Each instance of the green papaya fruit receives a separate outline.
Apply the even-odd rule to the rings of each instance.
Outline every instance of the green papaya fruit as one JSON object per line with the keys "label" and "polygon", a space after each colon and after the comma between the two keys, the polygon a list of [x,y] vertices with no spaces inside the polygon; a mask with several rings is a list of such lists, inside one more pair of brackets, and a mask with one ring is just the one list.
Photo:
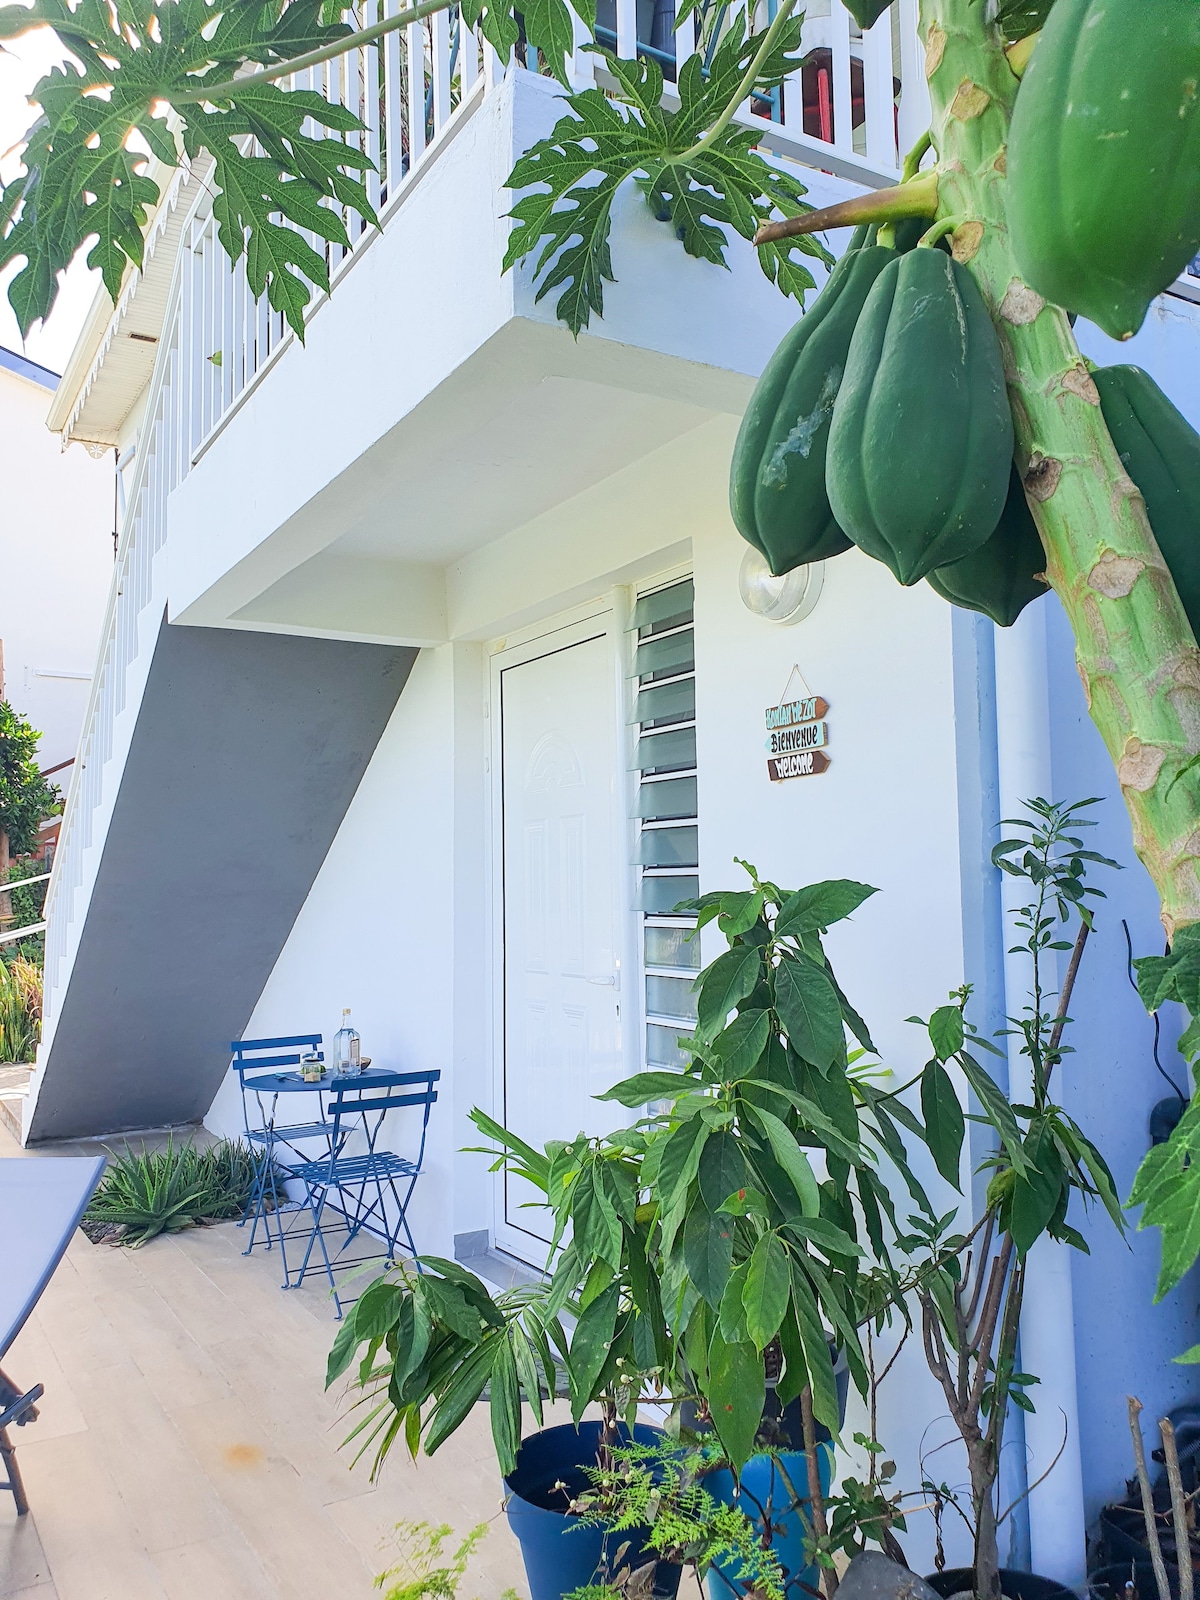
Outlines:
{"label": "green papaya fruit", "polygon": [[812,308],[785,337],[768,362],[751,397],[734,447],[730,477],[730,504],[733,521],[745,539],[760,550],[777,577],[801,564],[830,558],[852,547],[831,514],[825,486],[825,452],[831,414],[857,318],[871,287],[893,256],[891,251],[869,246],[848,252],[838,262]]}
{"label": "green papaya fruit", "polygon": [[1200,634],[1200,437],[1150,376],[1134,365],[1119,365],[1094,371],[1093,377],[1100,395],[1103,417],[1127,472],[1143,495],[1151,528],[1168,567],[1194,633]]}
{"label": "green papaya fruit", "polygon": [[1140,327],[1152,298],[1170,285],[1200,247],[1200,7],[1195,0],[1056,0],[1017,93],[1007,151],[1008,223],[1018,265],[1027,282],[1046,299],[1091,319],[1113,338],[1126,339]]}
{"label": "green papaya fruit", "polygon": [[1014,466],[1011,470],[1008,493],[1000,520],[991,536],[979,548],[956,563],[933,570],[925,580],[939,594],[954,605],[984,613],[1000,626],[1011,626],[1025,606],[1047,592],[1049,586],[1042,575],[1046,561],[1044,549],[1026,497],[1022,481]]}
{"label": "green papaya fruit", "polygon": [[1006,500],[1013,449],[1013,430],[997,336],[980,291],[967,269],[938,249],[920,247],[891,261],[877,277],[858,318],[830,427],[825,481],[836,522],[865,553],[886,563],[902,584],[912,585],[933,570],[972,553],[994,532]]}

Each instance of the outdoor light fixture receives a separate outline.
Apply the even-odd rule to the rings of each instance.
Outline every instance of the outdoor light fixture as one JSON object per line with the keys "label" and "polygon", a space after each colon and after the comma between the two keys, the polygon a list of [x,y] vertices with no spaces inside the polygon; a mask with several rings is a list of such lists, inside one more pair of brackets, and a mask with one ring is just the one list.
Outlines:
{"label": "outdoor light fixture", "polygon": [[818,562],[802,565],[779,577],[773,576],[762,554],[751,546],[746,549],[739,571],[739,590],[742,601],[751,612],[769,622],[788,625],[800,622],[813,611],[822,592],[824,563]]}

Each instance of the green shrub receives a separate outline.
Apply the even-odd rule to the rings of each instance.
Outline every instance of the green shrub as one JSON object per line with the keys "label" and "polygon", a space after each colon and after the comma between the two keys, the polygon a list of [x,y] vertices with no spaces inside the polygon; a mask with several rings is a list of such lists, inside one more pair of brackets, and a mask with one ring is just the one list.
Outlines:
{"label": "green shrub", "polygon": [[42,974],[40,966],[23,955],[10,956],[0,961],[0,1062],[32,1062],[40,1036],[42,1001]]}
{"label": "green shrub", "polygon": [[203,1221],[240,1217],[250,1198],[254,1180],[254,1157],[242,1142],[225,1140],[204,1150],[189,1142],[178,1146],[170,1136],[165,1149],[134,1151],[127,1145],[122,1155],[110,1152],[110,1163],[85,1215],[86,1224],[119,1229],[119,1242],[135,1248],[162,1233],[179,1231]]}

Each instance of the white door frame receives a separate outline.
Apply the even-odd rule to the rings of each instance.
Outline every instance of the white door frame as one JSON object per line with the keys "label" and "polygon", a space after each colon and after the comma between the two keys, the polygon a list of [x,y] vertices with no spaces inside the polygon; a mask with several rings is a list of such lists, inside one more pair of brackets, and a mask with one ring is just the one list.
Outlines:
{"label": "white door frame", "polygon": [[[623,1077],[640,1071],[644,1025],[640,957],[634,901],[635,874],[633,862],[630,792],[630,684],[626,676],[627,630],[631,604],[629,592],[622,588],[565,617],[551,619],[510,642],[512,636],[494,643],[489,664],[488,719],[490,724],[489,869],[491,912],[492,1116],[503,1123],[505,1100],[505,946],[503,759],[501,679],[505,671],[600,636],[609,640],[615,702],[615,736],[612,756],[618,780],[613,822],[612,861],[619,878],[617,939],[619,991],[620,1054]],[[495,1246],[540,1267],[543,1241],[512,1226],[504,1216],[501,1182],[497,1178],[492,1188],[492,1236]],[[621,1108],[613,1105],[613,1126],[620,1122]]]}

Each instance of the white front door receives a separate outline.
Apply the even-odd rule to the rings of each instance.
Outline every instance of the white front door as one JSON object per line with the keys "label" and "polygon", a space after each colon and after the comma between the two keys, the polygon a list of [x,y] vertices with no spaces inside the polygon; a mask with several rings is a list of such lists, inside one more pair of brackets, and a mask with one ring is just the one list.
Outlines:
{"label": "white front door", "polygon": [[[506,1125],[539,1150],[550,1139],[604,1131],[620,1122],[621,1109],[591,1098],[622,1077],[620,965],[623,867],[617,663],[608,618],[548,638],[498,660],[502,977],[500,1116]],[[525,1205],[538,1193],[520,1180],[501,1175],[497,1189],[496,1243],[541,1267],[551,1233],[548,1212]]]}

